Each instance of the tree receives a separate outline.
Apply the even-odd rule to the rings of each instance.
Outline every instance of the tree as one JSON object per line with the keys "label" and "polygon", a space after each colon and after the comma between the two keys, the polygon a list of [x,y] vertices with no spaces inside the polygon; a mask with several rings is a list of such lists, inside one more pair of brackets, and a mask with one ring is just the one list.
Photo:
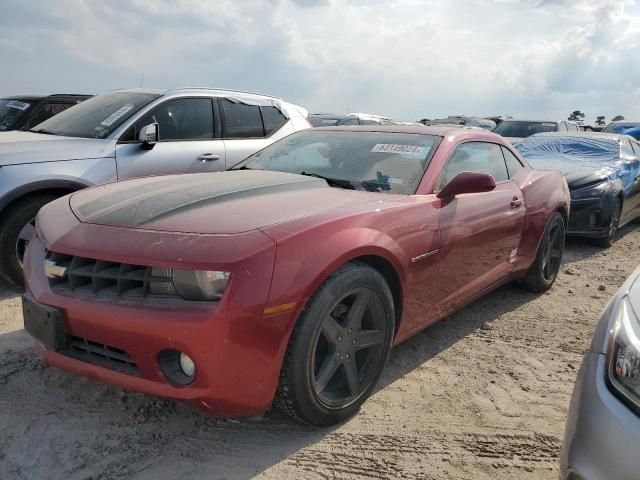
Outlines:
{"label": "tree", "polygon": [[578,110],[576,110],[571,113],[568,118],[569,121],[581,122],[585,119],[585,114],[582,112]]}
{"label": "tree", "polygon": [[625,117],[621,115],[616,115],[618,116],[613,117],[611,121],[620,121],[625,120]]}
{"label": "tree", "polygon": [[596,120],[596,124],[601,126],[605,125],[605,116],[597,116]]}

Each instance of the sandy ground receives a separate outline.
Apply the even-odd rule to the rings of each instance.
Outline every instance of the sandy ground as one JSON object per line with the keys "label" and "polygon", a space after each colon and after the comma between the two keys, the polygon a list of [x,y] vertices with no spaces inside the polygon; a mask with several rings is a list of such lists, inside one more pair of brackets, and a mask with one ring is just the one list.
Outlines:
{"label": "sandy ground", "polygon": [[624,237],[607,252],[578,241],[569,242],[562,273],[552,291],[538,296],[507,285],[396,348],[377,391],[354,419],[334,429],[305,428],[276,413],[267,414],[264,420],[241,421],[212,419],[174,402],[128,392],[70,375],[41,363],[34,354],[32,340],[22,331],[19,294],[0,284],[0,479],[162,479],[287,478],[556,479],[566,413],[577,370],[599,313],[611,295],[640,262],[640,229],[627,228]]}

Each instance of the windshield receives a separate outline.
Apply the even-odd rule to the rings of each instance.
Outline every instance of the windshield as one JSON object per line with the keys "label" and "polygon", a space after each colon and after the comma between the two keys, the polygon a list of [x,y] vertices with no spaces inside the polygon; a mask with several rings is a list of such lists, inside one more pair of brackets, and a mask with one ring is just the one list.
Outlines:
{"label": "windshield", "polygon": [[90,138],[105,138],[141,109],[159,96],[158,94],[123,92],[113,92],[94,97],[70,108],[34,127],[31,131],[39,133],[44,133],[64,136]]}
{"label": "windshield", "polygon": [[604,128],[602,132],[630,135],[637,139],[640,139],[640,122],[621,122],[617,123],[611,123]]}
{"label": "windshield", "polygon": [[379,132],[328,130],[321,131],[305,130],[291,135],[269,146],[237,165],[234,169],[246,168],[277,171],[318,176],[326,179],[330,185],[363,190],[409,195],[414,193],[435,150],[442,137],[428,135]]}
{"label": "windshield", "polygon": [[542,122],[520,121],[504,121],[495,127],[496,128],[492,131],[505,137],[515,137],[524,138],[537,133],[557,131],[557,123],[553,122]]}
{"label": "windshield", "polygon": [[586,167],[597,167],[603,164],[618,161],[621,153],[620,143],[614,139],[590,137],[534,136],[517,143],[515,147],[532,166],[539,168],[552,168],[562,166],[562,170],[569,171]]}
{"label": "windshield", "polygon": [[0,131],[11,130],[26,113],[30,109],[32,105],[31,103],[13,99],[0,99]]}

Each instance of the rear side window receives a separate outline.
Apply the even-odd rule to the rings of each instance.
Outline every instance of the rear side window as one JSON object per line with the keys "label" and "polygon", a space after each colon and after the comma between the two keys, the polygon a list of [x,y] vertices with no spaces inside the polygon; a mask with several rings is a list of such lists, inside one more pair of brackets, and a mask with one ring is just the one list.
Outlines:
{"label": "rear side window", "polygon": [[264,125],[264,134],[267,136],[276,131],[280,129],[283,125],[287,123],[287,118],[282,114],[278,108],[271,106],[261,106],[262,117]]}
{"label": "rear side window", "polygon": [[495,182],[500,182],[505,181],[509,178],[504,158],[500,147],[496,144],[485,142],[468,142],[462,144],[457,147],[447,162],[439,182],[438,189],[441,189],[460,173],[464,172],[483,173],[488,174],[493,176]]}
{"label": "rear side window", "polygon": [[507,166],[508,172],[510,178],[515,178],[518,174],[524,167],[520,161],[511,151],[506,148],[501,146],[502,151]]}
{"label": "rear side window", "polygon": [[262,118],[259,106],[245,104],[224,99],[222,102],[226,118],[227,130],[227,138],[245,138],[264,137],[265,133],[263,127]]}

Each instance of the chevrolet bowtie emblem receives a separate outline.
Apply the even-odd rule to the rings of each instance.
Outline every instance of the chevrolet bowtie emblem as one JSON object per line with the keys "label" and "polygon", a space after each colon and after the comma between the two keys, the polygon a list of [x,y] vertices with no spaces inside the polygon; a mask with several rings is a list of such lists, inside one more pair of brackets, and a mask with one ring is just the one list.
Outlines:
{"label": "chevrolet bowtie emblem", "polygon": [[44,270],[46,277],[51,279],[56,278],[60,278],[64,277],[67,271],[67,267],[57,265],[54,261],[48,259],[44,261]]}

